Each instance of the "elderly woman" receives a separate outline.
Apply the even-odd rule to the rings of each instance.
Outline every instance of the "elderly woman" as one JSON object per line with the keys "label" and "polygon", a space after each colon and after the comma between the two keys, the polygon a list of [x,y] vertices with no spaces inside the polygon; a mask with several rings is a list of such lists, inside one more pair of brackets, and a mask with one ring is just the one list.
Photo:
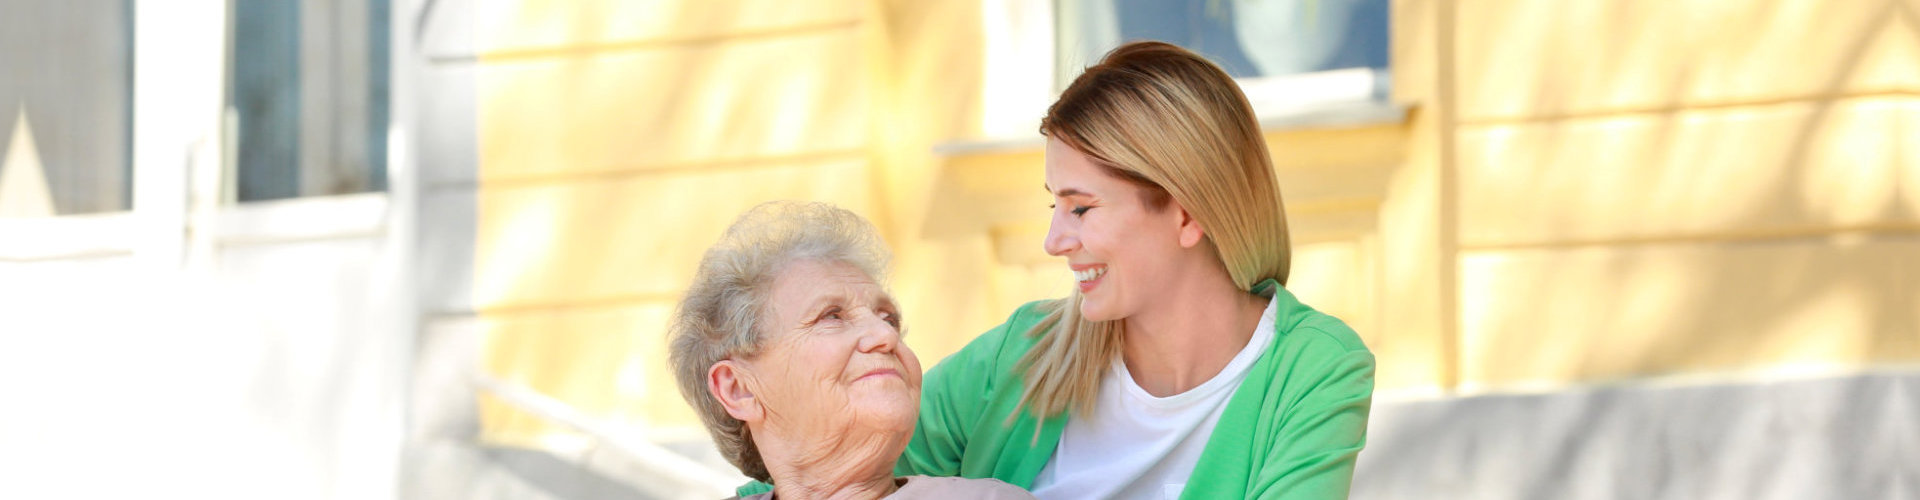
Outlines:
{"label": "elderly woman", "polygon": [[740,217],[705,255],[671,327],[671,359],[679,387],[709,429],[723,455],[749,477],[773,484],[773,490],[746,497],[752,499],[871,498],[1032,498],[1024,490],[996,480],[916,476],[897,478],[891,473],[914,431],[920,401],[921,364],[902,341],[901,314],[880,280],[889,256],[870,223],[848,211],[820,203],[772,202],[755,207]]}

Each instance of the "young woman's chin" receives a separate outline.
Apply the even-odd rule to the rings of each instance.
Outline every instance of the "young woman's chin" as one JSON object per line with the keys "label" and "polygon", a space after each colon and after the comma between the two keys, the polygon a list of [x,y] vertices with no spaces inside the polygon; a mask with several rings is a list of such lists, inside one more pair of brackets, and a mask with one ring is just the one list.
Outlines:
{"label": "young woman's chin", "polygon": [[1083,297],[1080,309],[1080,313],[1083,319],[1090,321],[1111,321],[1121,319],[1122,316],[1118,313],[1112,305],[1100,300]]}

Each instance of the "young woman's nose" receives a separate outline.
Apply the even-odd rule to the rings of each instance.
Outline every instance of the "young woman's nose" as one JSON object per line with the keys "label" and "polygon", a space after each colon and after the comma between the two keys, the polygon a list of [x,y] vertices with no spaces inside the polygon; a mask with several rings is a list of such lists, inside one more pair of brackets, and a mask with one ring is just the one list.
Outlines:
{"label": "young woman's nose", "polygon": [[1062,256],[1075,249],[1078,245],[1077,237],[1068,231],[1060,219],[1060,215],[1056,213],[1054,220],[1050,225],[1048,234],[1043,242],[1044,249],[1049,255]]}

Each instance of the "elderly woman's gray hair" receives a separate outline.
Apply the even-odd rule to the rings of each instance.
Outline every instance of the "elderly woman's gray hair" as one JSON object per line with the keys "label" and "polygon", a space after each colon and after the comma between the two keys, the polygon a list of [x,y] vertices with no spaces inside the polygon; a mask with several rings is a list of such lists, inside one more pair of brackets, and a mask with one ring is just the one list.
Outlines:
{"label": "elderly woman's gray hair", "polygon": [[680,391],[693,407],[713,437],[722,455],[748,476],[761,481],[770,481],[768,470],[752,440],[745,423],[730,416],[722,405],[708,392],[706,378],[711,366],[731,356],[753,356],[763,344],[765,327],[761,318],[767,313],[765,301],[774,279],[791,263],[810,259],[849,263],[882,284],[889,254],[872,224],[850,211],[823,203],[778,201],[759,204],[740,216],[704,256],[670,326],[670,358]]}

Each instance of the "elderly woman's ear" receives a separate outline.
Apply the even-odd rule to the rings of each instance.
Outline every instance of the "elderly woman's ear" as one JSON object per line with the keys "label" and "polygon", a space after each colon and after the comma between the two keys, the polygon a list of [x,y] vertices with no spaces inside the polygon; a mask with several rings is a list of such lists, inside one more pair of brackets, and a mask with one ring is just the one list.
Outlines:
{"label": "elderly woman's ear", "polygon": [[734,361],[729,359],[717,362],[711,366],[708,372],[708,390],[718,400],[730,416],[743,422],[755,422],[763,419],[763,409],[753,392],[747,385],[745,375]]}

